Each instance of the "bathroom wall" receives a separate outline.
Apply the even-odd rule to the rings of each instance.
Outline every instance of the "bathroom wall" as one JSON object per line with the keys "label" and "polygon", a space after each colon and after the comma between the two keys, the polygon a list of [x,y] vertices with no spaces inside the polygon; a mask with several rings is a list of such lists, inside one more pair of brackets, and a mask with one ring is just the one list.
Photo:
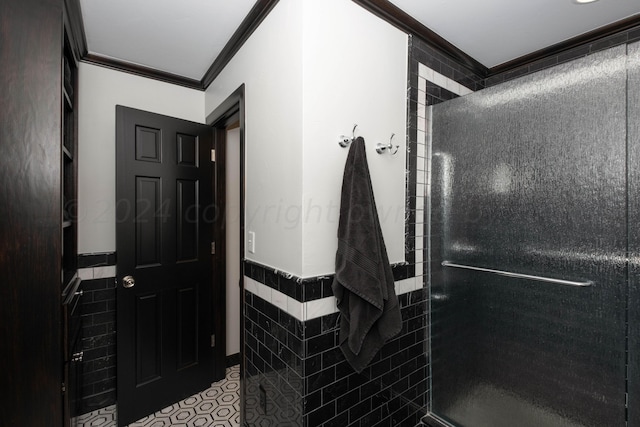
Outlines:
{"label": "bathroom wall", "polygon": [[[407,36],[353,3],[342,1],[305,2],[303,7],[282,0],[207,92],[206,107],[210,112],[243,82],[245,86],[245,127],[247,188],[247,230],[256,231],[256,254],[247,253],[245,267],[245,387],[243,411],[249,425],[270,421],[276,425],[332,425],[345,422],[371,424],[378,420],[396,425],[418,421],[426,400],[426,357],[424,350],[426,331],[423,284],[424,180],[417,181],[419,167],[424,178],[424,137],[418,145],[416,125],[412,125],[413,137],[407,137]],[[362,375],[352,371],[335,343],[336,306],[330,287],[334,270],[339,197],[346,150],[336,144],[339,134],[349,135],[357,122],[356,135],[364,136],[385,239],[394,268],[394,274],[402,308],[404,329]],[[281,36],[283,21],[291,22],[294,11],[304,25],[288,38],[283,47],[300,49],[300,69],[295,52],[287,55],[298,77],[291,79],[291,68],[281,70],[279,61],[263,60],[263,56],[282,57],[281,49],[262,40]],[[273,218],[251,218],[258,207],[285,202],[292,193],[298,200],[282,205],[284,224]],[[400,150],[397,156],[375,154],[375,143],[387,143],[392,134]],[[280,103],[281,94],[260,87],[265,84],[287,89],[289,104]],[[292,122],[293,111],[301,109],[301,128]],[[301,236],[282,232],[285,226],[295,229],[300,224]],[[260,386],[266,391],[266,412],[260,405]],[[254,74],[257,67],[264,75]]]}
{"label": "bathroom wall", "polygon": [[[458,97],[483,87],[482,80],[418,40],[410,39],[407,136],[406,225],[407,240],[405,259],[409,260],[408,265],[395,265],[393,269],[402,312],[403,328],[400,334],[386,345],[370,367],[361,374],[354,373],[345,361],[336,343],[336,314],[331,289],[332,275],[303,279],[287,276],[255,263],[246,263],[246,357],[247,387],[245,413],[250,424],[264,418],[277,423],[290,422],[296,425],[346,425],[415,426],[427,410],[429,385],[427,356],[427,295],[423,287],[427,262],[425,198],[427,193],[427,105]],[[267,390],[268,406],[266,413],[259,406],[259,385]],[[279,414],[288,414],[287,418],[278,418]]]}
{"label": "bathroom wall", "polygon": [[[375,42],[380,43],[391,56],[385,60],[378,59],[374,43],[362,43],[359,69],[354,69],[334,82],[339,90],[361,73],[365,73],[357,98],[340,102],[355,115],[344,118],[334,110],[333,98],[321,104],[332,111],[313,111],[323,122],[328,114],[341,119],[321,139],[309,134],[319,156],[325,146],[331,149],[330,160],[321,168],[311,167],[316,175],[306,174],[310,186],[319,192],[325,188],[322,178],[329,175],[337,184],[317,198],[308,193],[303,206],[302,177],[302,123],[301,90],[294,90],[302,75],[302,35],[294,23],[303,20],[299,2],[281,1],[205,94],[195,91],[87,64],[81,64],[79,88],[80,97],[79,249],[85,293],[84,305],[85,337],[85,411],[111,403],[115,398],[115,291],[113,287],[115,251],[115,105],[119,104],[200,122],[230,92],[244,82],[247,93],[245,139],[247,143],[247,223],[256,223],[256,256],[265,264],[303,276],[305,270],[330,273],[335,251],[332,247],[337,225],[328,215],[339,190],[346,151],[337,146],[337,134],[350,133],[354,121],[358,121],[361,131],[385,136],[367,143],[370,154],[387,176],[376,183],[381,192],[380,205],[394,221],[383,221],[389,245],[395,253],[395,262],[402,262],[409,255],[412,263],[395,267],[396,278],[402,279],[413,273],[414,252],[405,252],[404,190],[405,186],[405,156],[384,157],[373,154],[376,142],[386,142],[391,133],[396,133],[394,143],[405,145],[406,36],[349,2],[333,2],[333,7],[348,7],[339,11],[345,21],[364,21],[377,36]],[[307,244],[310,248],[324,248],[316,264],[307,250],[308,261],[304,269],[301,231],[303,218],[315,215],[317,204],[323,209],[318,222],[307,226],[307,232],[318,233],[321,245]],[[367,89],[376,84],[381,92],[380,104],[369,110]],[[363,30],[348,46],[356,50],[369,31]],[[334,49],[346,32],[330,39],[323,49]],[[328,294],[316,286],[309,287],[308,298]],[[393,116],[381,118],[389,105],[395,105]],[[389,60],[403,65],[389,71],[387,65]],[[293,293],[301,296],[303,288],[296,283]],[[316,72],[329,71],[334,65],[326,64]],[[343,58],[348,50],[341,48],[336,50]],[[324,18],[331,19],[331,13],[325,13]],[[310,126],[316,126],[316,121],[310,119]],[[416,288],[412,280],[408,288]],[[332,304],[325,299],[325,308]],[[307,20],[314,17],[307,12]]]}
{"label": "bathroom wall", "polygon": [[302,227],[298,211],[301,202],[302,186],[302,72],[302,58],[301,17],[303,2],[292,0],[280,0],[269,14],[205,92],[205,110],[207,116],[222,102],[241,85],[245,84],[245,118],[244,135],[246,159],[245,202],[245,230],[255,232],[255,253],[244,253],[247,258],[300,276],[302,261]]}
{"label": "bathroom wall", "polygon": [[247,259],[300,277],[311,277],[332,272],[335,253],[340,184],[346,153],[337,144],[339,134],[350,135],[354,124],[358,124],[356,134],[366,138],[369,156],[376,159],[371,165],[383,230],[392,262],[404,262],[404,194],[396,190],[404,183],[405,159],[401,156],[378,156],[375,152],[376,142],[387,142],[393,132],[395,144],[406,147],[406,66],[407,36],[350,1],[341,0],[307,1],[281,0],[242,48],[206,91],[206,110],[208,115],[240,85],[245,84],[246,201],[245,214],[246,230],[255,232],[256,251],[244,253]]}
{"label": "bathroom wall", "polygon": [[[333,273],[334,268],[340,192],[346,152],[337,146],[337,136],[341,134],[351,135],[352,126],[357,123],[356,135],[364,137],[379,215],[391,264],[404,261],[405,199],[402,189],[405,185],[406,141],[407,35],[350,1],[338,0],[317,0],[304,2],[303,15],[303,76],[302,181],[303,185],[302,204],[302,278]],[[393,133],[392,142],[400,147],[398,156],[375,154],[376,144],[389,142]]]}
{"label": "bathroom wall", "polygon": [[78,152],[78,254],[114,252],[115,248],[115,172],[115,105],[121,105],[202,123],[204,122],[204,93],[202,92],[81,62],[78,71],[78,95],[79,99],[78,136],[79,143]]}

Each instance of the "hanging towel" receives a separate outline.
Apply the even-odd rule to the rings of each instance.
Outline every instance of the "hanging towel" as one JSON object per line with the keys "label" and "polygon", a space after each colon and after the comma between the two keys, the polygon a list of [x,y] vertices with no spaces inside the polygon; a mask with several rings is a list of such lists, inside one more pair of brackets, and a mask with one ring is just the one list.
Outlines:
{"label": "hanging towel", "polygon": [[336,272],[332,287],[340,314],[339,345],[345,357],[358,374],[367,366],[387,340],[399,333],[402,325],[400,310],[395,292],[394,281],[383,238],[375,203],[366,156],[364,138],[358,137],[351,145],[346,162],[343,179],[338,232],[338,247],[336,255]]}

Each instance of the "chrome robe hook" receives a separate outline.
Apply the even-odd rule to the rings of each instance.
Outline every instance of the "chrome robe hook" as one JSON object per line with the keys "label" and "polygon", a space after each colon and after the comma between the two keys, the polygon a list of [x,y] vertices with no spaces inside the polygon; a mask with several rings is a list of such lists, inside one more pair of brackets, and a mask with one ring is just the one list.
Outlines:
{"label": "chrome robe hook", "polygon": [[395,145],[395,151],[391,152],[391,151],[394,147],[392,142],[393,138],[395,135],[393,132],[387,145],[380,143],[377,144],[376,152],[379,154],[383,154],[387,149],[393,155],[394,155],[398,152],[399,146],[400,145]]}
{"label": "chrome robe hook", "polygon": [[338,139],[339,139],[339,145],[344,148],[348,146],[354,139],[355,141],[355,131],[358,125],[354,123],[354,126],[352,130],[352,137],[350,138],[344,135],[340,135]]}

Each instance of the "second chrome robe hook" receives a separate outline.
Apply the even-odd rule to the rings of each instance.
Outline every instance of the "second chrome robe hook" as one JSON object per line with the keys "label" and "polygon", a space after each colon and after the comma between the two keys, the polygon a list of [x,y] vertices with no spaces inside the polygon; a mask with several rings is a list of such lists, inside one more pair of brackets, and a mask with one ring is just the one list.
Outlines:
{"label": "second chrome robe hook", "polygon": [[397,153],[399,149],[399,145],[395,145],[395,151],[391,152],[394,147],[392,142],[393,138],[395,135],[393,132],[387,145],[380,143],[377,144],[376,152],[379,154],[383,154],[387,149],[392,155],[398,154]]}
{"label": "second chrome robe hook", "polygon": [[344,135],[340,135],[338,139],[339,139],[339,145],[344,148],[348,146],[354,139],[355,141],[355,131],[358,125],[354,123],[354,126],[352,130],[352,137],[350,138]]}

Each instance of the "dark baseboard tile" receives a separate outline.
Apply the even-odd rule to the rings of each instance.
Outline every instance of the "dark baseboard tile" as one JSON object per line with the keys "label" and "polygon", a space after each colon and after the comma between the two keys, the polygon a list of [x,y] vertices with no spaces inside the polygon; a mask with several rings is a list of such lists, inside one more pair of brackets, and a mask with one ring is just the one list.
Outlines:
{"label": "dark baseboard tile", "polygon": [[79,412],[79,416],[85,414],[116,404],[116,391],[115,387],[83,398]]}
{"label": "dark baseboard tile", "polygon": [[231,367],[239,364],[240,362],[240,353],[234,353],[236,354],[227,355],[226,358],[226,367]]}

